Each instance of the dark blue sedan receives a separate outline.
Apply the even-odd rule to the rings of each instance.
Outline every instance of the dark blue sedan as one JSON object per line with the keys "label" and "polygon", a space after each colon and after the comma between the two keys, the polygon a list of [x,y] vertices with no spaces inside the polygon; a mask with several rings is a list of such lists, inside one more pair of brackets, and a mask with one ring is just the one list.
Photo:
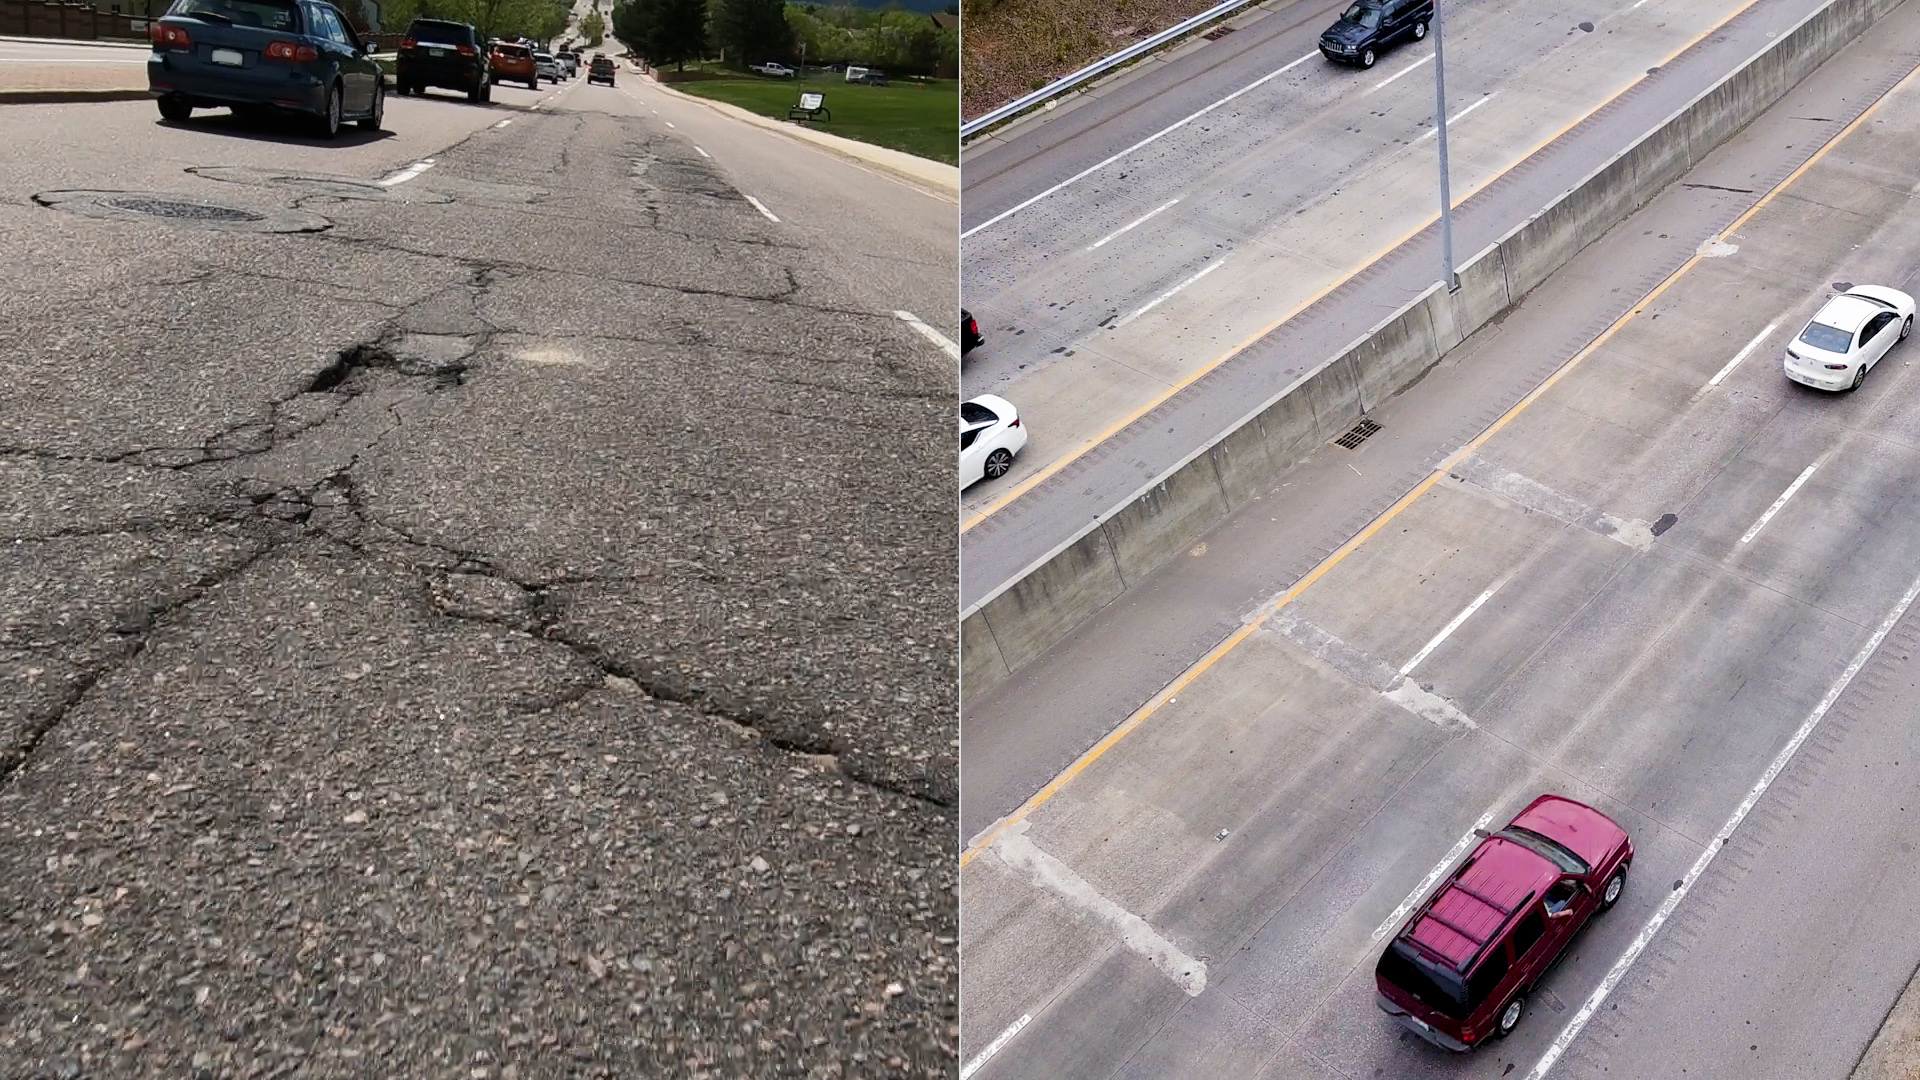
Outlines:
{"label": "dark blue sedan", "polygon": [[306,117],[323,137],[334,137],[345,121],[357,121],[365,131],[380,130],[384,105],[384,78],[381,68],[339,9],[321,0],[176,0],[166,15],[149,26],[153,49],[148,65],[150,87],[165,120],[187,121],[195,108],[229,107],[238,115],[290,112]]}

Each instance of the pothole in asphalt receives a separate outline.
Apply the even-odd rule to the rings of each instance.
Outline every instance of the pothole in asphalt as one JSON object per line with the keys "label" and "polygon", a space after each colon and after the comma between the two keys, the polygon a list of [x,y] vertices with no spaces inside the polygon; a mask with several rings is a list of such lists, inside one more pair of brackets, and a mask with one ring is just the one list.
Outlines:
{"label": "pothole in asphalt", "polygon": [[318,232],[332,225],[325,217],[302,210],[253,211],[167,193],[76,190],[37,193],[31,198],[41,205],[90,217],[114,220],[159,220],[221,231],[265,233]]}
{"label": "pothole in asphalt", "polygon": [[185,170],[191,174],[215,181],[290,189],[306,194],[350,200],[434,204],[452,202],[452,197],[442,192],[422,187],[415,183],[383,185],[373,181],[337,175],[241,166],[192,166]]}

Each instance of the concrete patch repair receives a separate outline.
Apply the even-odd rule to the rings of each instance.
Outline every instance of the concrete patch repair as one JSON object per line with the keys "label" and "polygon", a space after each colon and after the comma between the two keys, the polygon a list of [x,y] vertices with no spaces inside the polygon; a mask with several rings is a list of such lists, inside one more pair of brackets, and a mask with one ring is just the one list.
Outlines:
{"label": "concrete patch repair", "polygon": [[1046,889],[1090,920],[1104,925],[1118,933],[1124,947],[1145,959],[1190,997],[1199,996],[1206,989],[1207,969],[1205,963],[1190,956],[1160,934],[1142,918],[1124,909],[1101,893],[1060,860],[1039,848],[1027,835],[1031,823],[1022,821],[1003,831],[993,842],[993,850],[1010,868],[1027,873],[1035,886]]}
{"label": "concrete patch repair", "polygon": [[282,233],[312,233],[330,228],[331,222],[317,214],[302,210],[257,211],[221,205],[200,199],[168,193],[121,191],[76,190],[39,192],[32,196],[34,203],[83,216],[122,221],[154,221],[225,232]]}

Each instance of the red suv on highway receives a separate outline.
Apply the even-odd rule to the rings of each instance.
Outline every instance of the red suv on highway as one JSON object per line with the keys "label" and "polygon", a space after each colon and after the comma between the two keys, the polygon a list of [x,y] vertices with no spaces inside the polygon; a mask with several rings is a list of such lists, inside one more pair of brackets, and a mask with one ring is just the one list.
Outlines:
{"label": "red suv on highway", "polygon": [[1594,913],[1611,908],[1621,894],[1634,851],[1625,831],[1601,812],[1560,796],[1542,795],[1497,833],[1487,834],[1469,858],[1407,922],[1382,955],[1375,972],[1379,1007],[1418,1035],[1449,1050],[1466,1051],[1490,1037],[1509,1035],[1524,1014],[1526,997]]}
{"label": "red suv on highway", "polygon": [[530,89],[539,90],[539,78],[532,48],[524,45],[502,42],[493,44],[490,52],[489,63],[492,83],[497,84],[503,81],[524,82]]}

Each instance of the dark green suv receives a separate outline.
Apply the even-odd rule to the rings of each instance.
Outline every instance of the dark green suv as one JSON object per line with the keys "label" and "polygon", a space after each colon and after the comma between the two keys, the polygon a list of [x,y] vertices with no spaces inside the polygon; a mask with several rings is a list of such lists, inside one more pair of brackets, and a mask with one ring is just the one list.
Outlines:
{"label": "dark green suv", "polygon": [[1329,60],[1371,68],[1381,53],[1400,40],[1423,40],[1434,13],[1434,0],[1355,0],[1336,23],[1322,34],[1319,45],[1321,51]]}
{"label": "dark green suv", "polygon": [[399,45],[395,83],[400,94],[421,94],[428,86],[464,92],[470,101],[478,103],[490,100],[490,85],[488,53],[475,28],[470,24],[430,19],[414,19]]}

